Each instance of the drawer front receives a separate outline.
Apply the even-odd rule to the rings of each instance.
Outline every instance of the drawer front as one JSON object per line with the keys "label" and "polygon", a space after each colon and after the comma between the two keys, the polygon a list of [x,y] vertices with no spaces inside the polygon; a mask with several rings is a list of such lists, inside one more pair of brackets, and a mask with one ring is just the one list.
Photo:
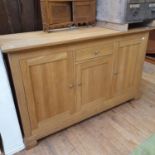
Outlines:
{"label": "drawer front", "polygon": [[114,46],[114,42],[101,42],[103,43],[99,43],[91,46],[89,44],[89,46],[78,49],[76,51],[75,55],[76,61],[80,61],[84,60],[98,57],[106,55],[109,55],[113,53]]}
{"label": "drawer front", "polygon": [[49,5],[49,14],[50,14],[49,18],[50,20],[50,24],[57,24],[61,23],[70,22],[72,21],[72,14],[71,16],[72,8],[71,3],[67,2],[50,2]]}
{"label": "drawer front", "polygon": [[77,23],[83,22],[84,23],[91,22],[95,22],[96,14],[96,2],[95,0],[91,0],[91,1],[86,0],[84,1],[74,1],[74,10],[73,8],[74,14],[74,22]]}

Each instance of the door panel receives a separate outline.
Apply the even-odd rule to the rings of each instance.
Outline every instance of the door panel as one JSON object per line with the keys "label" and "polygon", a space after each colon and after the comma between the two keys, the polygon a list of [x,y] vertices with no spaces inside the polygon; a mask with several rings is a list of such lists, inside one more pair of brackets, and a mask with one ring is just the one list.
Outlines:
{"label": "door panel", "polygon": [[77,103],[78,109],[81,108],[85,108],[90,107],[88,108],[93,108],[93,106],[101,104],[110,97],[110,93],[112,80],[112,56],[106,56],[101,58],[90,60],[92,61],[87,61],[83,63],[79,64],[77,64]]}
{"label": "door panel", "polygon": [[73,65],[72,60],[73,62],[72,54],[69,52],[57,52],[59,53],[51,54],[52,55],[39,56],[32,58],[25,59],[20,61],[21,68],[23,77],[23,82],[24,84],[26,97],[27,101],[31,124],[32,129],[42,128],[42,124],[45,122],[48,122],[48,118],[50,120],[49,123],[50,124],[55,122],[66,112],[70,114],[73,110],[74,106],[74,90],[71,86],[73,82]]}
{"label": "door panel", "polygon": [[115,96],[120,95],[124,93],[131,92],[135,91],[136,87],[136,82],[138,77],[140,81],[140,79],[138,76],[139,72],[140,72],[139,67],[142,67],[142,63],[140,63],[139,60],[142,62],[143,61],[141,56],[144,55],[145,45],[145,37],[139,37],[134,39],[132,38],[131,38],[124,40],[119,41],[117,45],[118,46],[117,48],[115,60],[115,64],[114,66],[115,68],[113,80],[113,95]]}

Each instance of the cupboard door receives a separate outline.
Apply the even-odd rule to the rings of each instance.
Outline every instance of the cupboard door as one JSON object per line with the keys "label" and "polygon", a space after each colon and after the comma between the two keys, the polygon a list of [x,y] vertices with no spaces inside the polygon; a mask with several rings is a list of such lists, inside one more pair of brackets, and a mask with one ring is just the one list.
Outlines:
{"label": "cupboard door", "polygon": [[56,53],[46,54],[42,55],[38,55],[34,57],[30,58],[22,59],[20,61],[20,65],[22,73],[25,92],[27,103],[28,110],[31,124],[32,131],[36,130],[36,133],[41,132],[46,129],[53,130],[62,125],[60,124],[70,117],[74,108],[74,99],[73,68],[73,63],[72,52],[59,51]]}
{"label": "cupboard door", "polygon": [[138,87],[139,89],[139,84],[141,79],[142,67],[143,65],[146,48],[147,42],[147,36],[143,35],[145,36],[139,35],[141,36],[131,37],[125,38],[120,40],[117,44],[117,48],[116,52],[114,69],[113,86],[113,94],[114,96],[121,95],[124,93],[135,93]]}
{"label": "cupboard door", "polygon": [[112,64],[113,62],[112,55],[108,56],[105,56],[100,58],[94,59],[89,60],[91,61],[86,61],[80,64],[77,64],[76,68],[77,72],[77,82],[76,80],[77,88],[77,109],[82,109],[80,108],[87,109],[92,109],[96,107],[94,106],[98,106],[105,103],[104,102],[104,101],[110,98],[110,92],[112,80],[112,69],[113,65]]}

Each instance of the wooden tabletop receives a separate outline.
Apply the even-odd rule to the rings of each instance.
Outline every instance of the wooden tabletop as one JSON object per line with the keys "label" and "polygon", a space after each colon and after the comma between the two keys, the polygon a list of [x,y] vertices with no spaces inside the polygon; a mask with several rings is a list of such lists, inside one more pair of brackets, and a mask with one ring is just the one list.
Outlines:
{"label": "wooden tabletop", "polygon": [[0,47],[3,53],[9,53],[13,52],[20,51],[32,48],[47,46],[52,46],[62,44],[69,43],[86,40],[87,39],[93,39],[109,37],[114,36],[121,35],[129,33],[136,33],[144,31],[150,31],[150,28],[142,28],[126,31],[128,32],[121,32],[104,28],[100,27],[90,27],[88,28],[81,28],[56,32],[47,33],[42,31],[34,32],[23,33],[6,35],[1,35],[0,38]]}

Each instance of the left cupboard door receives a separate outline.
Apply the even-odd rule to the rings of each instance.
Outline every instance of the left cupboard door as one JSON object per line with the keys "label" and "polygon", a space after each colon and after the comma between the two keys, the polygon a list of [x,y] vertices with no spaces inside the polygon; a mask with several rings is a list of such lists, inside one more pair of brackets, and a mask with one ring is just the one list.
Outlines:
{"label": "left cupboard door", "polygon": [[[23,85],[24,90],[27,109],[28,111],[31,128],[31,134],[38,138],[38,139],[65,127],[66,122],[71,118],[74,113],[75,109],[74,100],[74,74],[72,52],[64,50],[60,50],[52,52],[51,53],[50,50],[51,49],[40,52],[36,51],[19,55],[19,63]],[[18,92],[17,99],[20,95]],[[21,112],[21,116],[24,117],[23,115]],[[24,100],[24,95],[23,98]]]}

